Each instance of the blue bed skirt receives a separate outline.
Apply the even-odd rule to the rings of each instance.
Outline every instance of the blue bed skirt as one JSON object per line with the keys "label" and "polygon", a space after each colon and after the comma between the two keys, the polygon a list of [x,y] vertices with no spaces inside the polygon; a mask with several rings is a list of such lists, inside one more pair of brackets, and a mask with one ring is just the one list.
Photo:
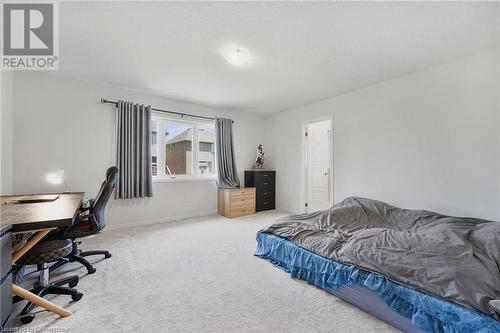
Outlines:
{"label": "blue bed skirt", "polygon": [[487,333],[500,332],[500,322],[487,315],[452,302],[446,301],[430,295],[401,285],[388,279],[381,275],[368,272],[351,265],[346,265],[318,255],[306,250],[283,238],[261,231],[257,236],[257,248],[254,255],[265,259],[290,274],[292,278],[302,279],[321,288],[335,290],[344,285],[355,285],[365,287],[373,291],[394,311],[406,317],[411,319],[413,325],[428,332],[478,332]]}

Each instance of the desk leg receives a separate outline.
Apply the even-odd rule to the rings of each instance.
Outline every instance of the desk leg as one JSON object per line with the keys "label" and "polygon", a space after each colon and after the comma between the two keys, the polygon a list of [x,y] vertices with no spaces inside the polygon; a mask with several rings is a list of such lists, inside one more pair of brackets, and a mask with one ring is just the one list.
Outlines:
{"label": "desk leg", "polygon": [[[42,298],[12,283],[12,290],[14,294],[37,305],[46,309],[62,317],[67,317],[72,315],[72,313]],[[51,229],[36,232],[28,241],[28,242],[19,249],[13,254],[12,262],[14,263],[33,247],[37,243],[51,231]]]}
{"label": "desk leg", "polygon": [[42,230],[37,232],[21,247],[12,255],[12,263],[14,263],[18,260],[26,253],[44,237],[52,230],[50,229],[45,229],[47,230]]}

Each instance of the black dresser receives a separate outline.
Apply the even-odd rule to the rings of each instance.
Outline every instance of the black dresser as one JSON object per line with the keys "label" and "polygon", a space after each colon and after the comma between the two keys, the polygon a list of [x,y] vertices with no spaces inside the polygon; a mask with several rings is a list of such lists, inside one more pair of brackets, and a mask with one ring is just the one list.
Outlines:
{"label": "black dresser", "polygon": [[245,171],[245,187],[256,187],[256,212],[261,211],[275,209],[275,177],[276,171],[260,170],[254,170],[250,171]]}
{"label": "black dresser", "polygon": [[7,331],[11,328],[12,320],[12,274],[11,270],[12,266],[12,246],[10,229],[13,226],[9,225],[0,225],[0,302],[0,332]]}

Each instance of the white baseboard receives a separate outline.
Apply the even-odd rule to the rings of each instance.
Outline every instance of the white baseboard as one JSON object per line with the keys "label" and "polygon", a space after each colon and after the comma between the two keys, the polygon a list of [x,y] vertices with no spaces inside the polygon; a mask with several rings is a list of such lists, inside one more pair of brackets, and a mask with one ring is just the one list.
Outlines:
{"label": "white baseboard", "polygon": [[120,224],[107,224],[105,230],[114,230],[133,227],[149,225],[168,223],[174,223],[179,222],[190,219],[204,217],[215,216],[218,214],[213,211],[204,211],[206,212],[201,212],[190,214],[170,217],[158,218],[138,221]]}

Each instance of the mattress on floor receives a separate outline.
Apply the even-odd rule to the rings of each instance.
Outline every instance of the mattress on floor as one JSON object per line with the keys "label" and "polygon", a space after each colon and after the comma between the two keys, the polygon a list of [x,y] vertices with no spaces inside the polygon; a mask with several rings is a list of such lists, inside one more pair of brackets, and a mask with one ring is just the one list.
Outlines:
{"label": "mattress on floor", "polygon": [[[390,280],[382,275],[368,272],[354,266],[340,263],[313,253],[281,237],[265,232],[258,232],[257,237],[257,248],[254,255],[265,259],[290,274],[292,278],[302,279],[321,288],[331,291],[340,297],[357,305],[362,309],[399,328],[408,331],[413,331],[400,325],[408,325],[397,318],[391,321],[376,304],[371,310],[369,302],[362,302],[363,295],[353,295],[346,286],[355,286],[369,289],[374,293],[394,312],[409,319],[417,332],[418,328],[428,332],[480,332],[485,333],[500,332],[500,323],[492,317],[464,306],[438,298],[423,292],[412,289]],[[358,298],[358,303],[353,298]],[[360,302],[365,306],[359,306]]]}
{"label": "mattress on floor", "polygon": [[424,210],[402,209],[380,201],[365,198],[351,197],[345,199],[326,210],[302,214],[288,215],[277,220],[263,231],[285,238],[314,253],[341,263],[352,265],[367,271],[379,274],[412,288],[484,313],[493,317],[500,321],[500,316],[488,303],[500,298],[500,223],[474,218],[448,216]]}

